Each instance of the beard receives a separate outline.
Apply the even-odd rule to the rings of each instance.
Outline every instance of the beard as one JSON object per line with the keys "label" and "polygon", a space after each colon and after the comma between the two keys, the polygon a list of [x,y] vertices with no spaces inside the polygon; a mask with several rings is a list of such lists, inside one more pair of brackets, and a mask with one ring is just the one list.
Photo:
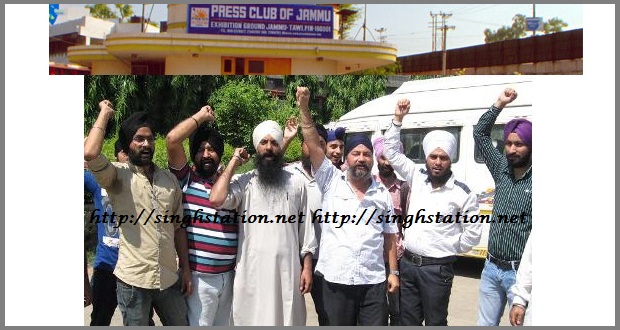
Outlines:
{"label": "beard", "polygon": [[437,175],[433,175],[431,169],[427,163],[426,168],[428,175],[428,177],[432,183],[435,183],[441,185],[445,184],[448,180],[452,174],[451,167],[449,167],[442,173],[444,174]]}
{"label": "beard", "polygon": [[266,153],[262,155],[257,154],[254,161],[255,167],[258,173],[258,181],[267,187],[280,187],[284,185],[284,176],[285,172],[283,168],[284,162],[282,154]]}
{"label": "beard", "polygon": [[152,160],[154,153],[153,148],[147,147],[136,149],[130,149],[128,155],[129,159],[131,163],[137,166],[146,166],[152,164]]}
{"label": "beard", "polygon": [[351,178],[356,180],[363,179],[367,179],[371,177],[370,168],[365,164],[359,164],[348,168],[347,170]]}
{"label": "beard", "polygon": [[196,172],[201,176],[204,178],[209,178],[213,176],[217,171],[219,163],[218,163],[214,160],[211,158],[202,158],[202,156],[200,160],[196,165]]}
{"label": "beard", "polygon": [[392,165],[385,165],[377,164],[378,170],[380,172],[378,172],[381,177],[388,178],[394,175],[394,169],[390,166]]}
{"label": "beard", "polygon": [[506,155],[506,157],[508,162],[511,167],[516,168],[522,168],[526,166],[530,163],[531,157],[531,153],[527,153],[529,154],[523,156],[519,156],[513,155],[514,156]]}

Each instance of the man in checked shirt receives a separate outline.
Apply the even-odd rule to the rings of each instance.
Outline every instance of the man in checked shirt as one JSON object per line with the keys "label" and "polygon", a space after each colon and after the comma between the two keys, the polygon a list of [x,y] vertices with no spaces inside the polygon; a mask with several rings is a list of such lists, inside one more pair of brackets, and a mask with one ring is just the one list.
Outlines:
{"label": "man in checked shirt", "polygon": [[[506,124],[504,131],[504,156],[492,145],[490,134],[496,119],[504,107],[516,99],[517,95],[515,90],[507,88],[499,96],[497,100],[487,112],[481,116],[474,130],[474,140],[495,182],[496,190],[489,234],[488,255],[481,275],[480,288],[478,325],[487,326],[498,326],[506,304],[512,302],[512,295],[509,290],[516,280],[516,274],[527,241],[532,228],[531,216],[532,206],[532,162],[531,158],[532,142],[532,123],[522,118],[512,120]],[[519,223],[498,222],[498,215],[525,215]]]}

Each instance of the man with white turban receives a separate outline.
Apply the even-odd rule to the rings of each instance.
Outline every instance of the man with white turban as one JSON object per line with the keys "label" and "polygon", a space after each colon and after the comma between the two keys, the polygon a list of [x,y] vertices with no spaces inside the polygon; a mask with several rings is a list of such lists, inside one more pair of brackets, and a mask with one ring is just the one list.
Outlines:
{"label": "man with white turban", "polygon": [[409,111],[411,102],[407,99],[400,99],[397,104],[392,124],[384,134],[385,140],[384,155],[398,174],[412,184],[407,218],[403,219],[403,228],[405,251],[399,265],[401,286],[400,293],[400,310],[399,325],[435,325],[446,326],[450,293],[454,276],[453,265],[457,258],[457,254],[467,252],[480,241],[482,227],[478,220],[478,205],[476,195],[464,183],[457,180],[451,170],[451,164],[457,153],[456,139],[451,133],[441,130],[430,131],[424,138],[422,144],[426,159],[426,168],[421,168],[403,154],[398,147],[401,126],[404,117]]}
{"label": "man with white turban", "polygon": [[307,189],[302,178],[283,169],[283,155],[281,147],[283,136],[282,130],[275,121],[264,121],[256,127],[253,133],[253,142],[257,153],[254,161],[255,169],[244,174],[233,177],[236,167],[248,161],[249,157],[244,148],[237,148],[230,162],[213,187],[211,193],[210,200],[214,207],[236,210],[239,224],[237,265],[233,289],[233,300],[232,315],[234,325],[263,325],[278,326],[293,325],[298,326],[306,324],[306,309],[303,294],[310,292],[312,284],[312,257],[317,245],[312,222],[300,217],[302,213],[307,215]]}

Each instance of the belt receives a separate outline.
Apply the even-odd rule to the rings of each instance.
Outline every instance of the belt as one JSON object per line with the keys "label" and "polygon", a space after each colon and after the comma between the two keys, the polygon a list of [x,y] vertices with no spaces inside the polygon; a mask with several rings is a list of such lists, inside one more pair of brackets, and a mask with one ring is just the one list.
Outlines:
{"label": "belt", "polygon": [[491,262],[498,266],[500,269],[505,270],[513,270],[517,271],[519,267],[520,261],[507,261],[493,257],[491,254],[488,254],[487,259]]}
{"label": "belt", "polygon": [[415,265],[420,266],[426,265],[447,264],[453,263],[457,260],[457,256],[450,256],[439,258],[427,257],[418,255],[405,250],[403,256],[405,258],[410,261]]}

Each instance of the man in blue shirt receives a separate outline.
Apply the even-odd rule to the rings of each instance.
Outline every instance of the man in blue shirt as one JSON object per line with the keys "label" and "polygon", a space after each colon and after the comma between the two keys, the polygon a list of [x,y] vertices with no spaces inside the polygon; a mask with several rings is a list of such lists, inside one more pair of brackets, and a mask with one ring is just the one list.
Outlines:
{"label": "man in blue shirt", "polygon": [[[90,218],[91,223],[95,222],[97,229],[97,242],[95,258],[93,266],[94,269],[91,282],[92,290],[92,297],[93,309],[91,315],[91,326],[109,326],[115,310],[117,306],[116,289],[116,277],[113,273],[118,257],[118,249],[119,233],[118,228],[111,220],[112,206],[105,190],[99,186],[93,174],[85,169],[84,174],[84,189],[93,195],[94,209]],[[115,145],[115,153],[117,156],[117,160],[121,161],[120,157],[126,157],[121,149],[119,141]]]}

